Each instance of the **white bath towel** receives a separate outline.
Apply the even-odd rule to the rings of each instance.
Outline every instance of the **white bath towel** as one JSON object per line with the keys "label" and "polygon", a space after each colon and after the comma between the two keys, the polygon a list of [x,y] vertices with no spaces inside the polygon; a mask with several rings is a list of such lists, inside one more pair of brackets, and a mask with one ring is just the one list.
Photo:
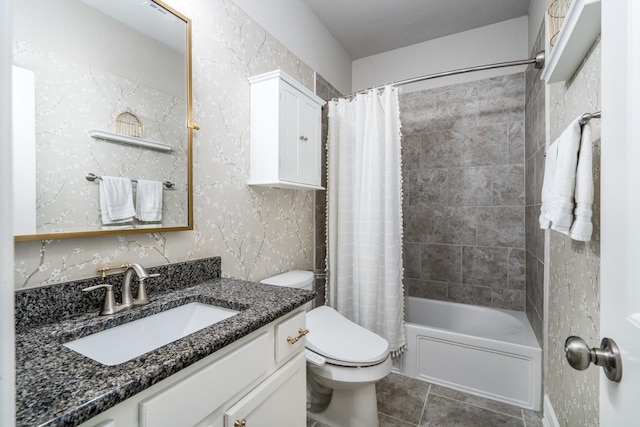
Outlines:
{"label": "white bath towel", "polygon": [[592,208],[594,193],[594,187],[592,165],[592,151],[591,128],[590,123],[586,123],[582,128],[582,133],[576,175],[574,220],[570,230],[569,235],[572,239],[579,241],[590,241],[593,229],[592,220]]}
{"label": "white bath towel", "polygon": [[100,183],[100,206],[102,221],[103,225],[120,224],[132,221],[135,214],[133,203],[132,181],[128,178],[102,176]]}
{"label": "white bath towel", "polygon": [[545,169],[542,193],[542,203],[539,221],[541,228],[546,229],[550,228],[567,235],[576,240],[586,241],[590,240],[592,230],[591,219],[591,207],[593,199],[593,180],[591,163],[592,153],[590,125],[586,124],[583,129],[579,122],[582,117],[576,117],[555,142],[551,144],[546,152]]}
{"label": "white bath towel", "polygon": [[163,185],[161,181],[152,181],[139,179],[137,183],[136,196],[136,218],[141,221],[150,222],[157,222],[162,220]]}
{"label": "white bath towel", "polygon": [[567,234],[573,222],[574,198],[578,152],[580,147],[581,133],[580,116],[571,122],[569,126],[565,129],[557,140],[557,156],[552,189],[553,195],[552,204],[549,213],[552,229]]}

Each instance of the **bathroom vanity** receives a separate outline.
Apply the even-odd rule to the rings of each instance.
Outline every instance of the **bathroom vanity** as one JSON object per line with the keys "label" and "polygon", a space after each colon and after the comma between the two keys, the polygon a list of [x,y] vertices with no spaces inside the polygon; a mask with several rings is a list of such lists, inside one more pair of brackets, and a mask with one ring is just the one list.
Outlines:
{"label": "bathroom vanity", "polygon": [[155,427],[197,426],[201,427],[270,426],[288,426],[295,427],[305,425],[306,419],[305,397],[306,379],[305,373],[306,365],[303,339],[292,345],[287,343],[287,337],[296,337],[300,328],[304,329],[305,313],[298,309],[293,312],[235,342],[82,424],[81,427],[127,426]]}
{"label": "bathroom vanity", "polygon": [[[17,318],[18,330],[16,336],[17,426],[147,427],[212,426],[300,426],[306,424],[304,332],[306,316],[302,306],[316,296],[313,292],[217,277],[204,280],[196,285],[150,294],[151,304],[111,316],[98,316],[97,310],[47,324],[27,326],[23,318]],[[199,302],[237,310],[238,314],[126,362],[113,366],[100,364],[64,346],[65,342],[192,302]],[[37,290],[44,295],[52,290]]]}

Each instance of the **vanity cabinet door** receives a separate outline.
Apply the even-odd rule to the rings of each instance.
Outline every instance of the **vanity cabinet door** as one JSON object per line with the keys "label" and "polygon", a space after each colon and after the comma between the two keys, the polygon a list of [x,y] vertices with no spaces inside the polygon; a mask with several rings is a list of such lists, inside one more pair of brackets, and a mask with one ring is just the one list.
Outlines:
{"label": "vanity cabinet door", "polygon": [[248,394],[235,405],[225,412],[224,427],[298,427],[306,425],[306,355],[302,353],[296,356],[289,362]]}

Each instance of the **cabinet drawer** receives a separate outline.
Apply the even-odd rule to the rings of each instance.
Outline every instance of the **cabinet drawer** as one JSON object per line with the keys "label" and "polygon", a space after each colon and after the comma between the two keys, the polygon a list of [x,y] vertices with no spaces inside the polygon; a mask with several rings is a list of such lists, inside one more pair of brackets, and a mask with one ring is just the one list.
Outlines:
{"label": "cabinet drawer", "polygon": [[140,427],[165,427],[192,426],[216,409],[231,397],[245,388],[268,371],[271,362],[269,357],[265,357],[271,350],[269,334],[265,332],[255,338],[250,342],[239,349],[228,354],[217,361],[148,399],[140,402]]}
{"label": "cabinet drawer", "polygon": [[235,427],[242,424],[248,427],[300,427],[305,425],[306,419],[306,358],[304,353],[298,355],[277,371],[226,412],[224,418],[224,427]]}
{"label": "cabinet drawer", "polygon": [[[296,351],[305,347],[306,339],[304,332],[300,332],[306,330],[306,313],[302,311],[276,324],[275,331],[275,355],[276,363],[280,363],[288,358]],[[293,344],[287,339],[289,338],[293,340],[297,339]]]}

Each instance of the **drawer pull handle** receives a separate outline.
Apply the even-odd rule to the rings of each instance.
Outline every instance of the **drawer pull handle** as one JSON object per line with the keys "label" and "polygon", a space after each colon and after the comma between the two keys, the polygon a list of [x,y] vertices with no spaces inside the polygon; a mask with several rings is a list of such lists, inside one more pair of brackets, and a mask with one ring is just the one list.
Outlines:
{"label": "drawer pull handle", "polygon": [[291,343],[289,344],[294,344],[307,334],[309,333],[309,330],[300,328],[298,331],[299,335],[295,338],[293,338],[289,336],[287,338],[287,342]]}
{"label": "drawer pull handle", "polygon": [[246,420],[244,419],[240,420],[236,420],[234,424],[234,427],[246,427]]}

